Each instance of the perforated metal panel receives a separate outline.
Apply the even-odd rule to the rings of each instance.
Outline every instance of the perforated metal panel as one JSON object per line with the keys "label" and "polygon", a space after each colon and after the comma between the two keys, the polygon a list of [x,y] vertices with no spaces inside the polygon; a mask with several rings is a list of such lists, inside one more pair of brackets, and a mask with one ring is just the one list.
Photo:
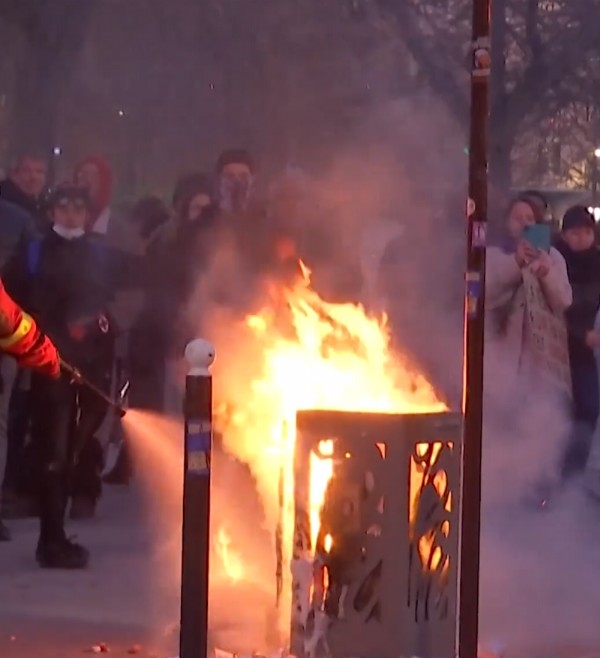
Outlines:
{"label": "perforated metal panel", "polygon": [[[291,652],[298,657],[367,658],[395,658],[414,655],[424,658],[453,658],[455,651],[459,516],[461,418],[458,414],[404,415],[369,414],[315,411],[298,413],[295,458],[295,517],[292,574],[293,600],[291,630]],[[319,472],[324,502],[320,510],[310,503],[320,492],[311,489],[311,471]]]}

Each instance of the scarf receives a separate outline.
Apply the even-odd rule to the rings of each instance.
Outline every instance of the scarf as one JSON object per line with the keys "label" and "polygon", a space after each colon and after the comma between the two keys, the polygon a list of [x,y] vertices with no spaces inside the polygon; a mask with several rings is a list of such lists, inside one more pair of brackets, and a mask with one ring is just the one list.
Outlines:
{"label": "scarf", "polygon": [[69,241],[83,237],[86,232],[84,228],[69,228],[55,223],[52,227],[53,231],[61,237]]}

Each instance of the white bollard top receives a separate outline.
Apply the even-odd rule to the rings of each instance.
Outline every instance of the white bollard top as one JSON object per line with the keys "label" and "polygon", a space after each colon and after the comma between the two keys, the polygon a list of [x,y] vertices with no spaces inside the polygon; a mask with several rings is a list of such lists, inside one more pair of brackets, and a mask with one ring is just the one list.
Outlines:
{"label": "white bollard top", "polygon": [[214,362],[215,358],[215,348],[211,343],[203,339],[197,338],[188,343],[185,349],[185,358],[189,365],[188,375],[195,376],[210,376],[210,368]]}

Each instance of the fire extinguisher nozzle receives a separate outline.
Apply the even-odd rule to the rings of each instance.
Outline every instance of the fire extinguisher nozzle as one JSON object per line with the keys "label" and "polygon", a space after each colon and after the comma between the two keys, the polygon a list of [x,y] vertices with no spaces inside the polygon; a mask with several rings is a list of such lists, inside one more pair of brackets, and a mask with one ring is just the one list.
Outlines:
{"label": "fire extinguisher nozzle", "polygon": [[118,417],[122,418],[126,415],[127,411],[123,405],[123,399],[126,395],[129,387],[128,385],[123,394],[117,401],[113,400],[110,396],[86,379],[78,369],[65,361],[61,357],[60,362],[61,370],[70,377],[73,382],[91,391],[107,403],[109,407],[113,408]]}

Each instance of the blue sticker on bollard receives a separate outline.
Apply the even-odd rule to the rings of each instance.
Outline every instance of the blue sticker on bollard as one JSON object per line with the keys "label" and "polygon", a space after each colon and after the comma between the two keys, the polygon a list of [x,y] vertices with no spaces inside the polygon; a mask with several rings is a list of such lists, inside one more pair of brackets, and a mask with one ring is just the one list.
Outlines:
{"label": "blue sticker on bollard", "polygon": [[202,432],[195,434],[188,434],[187,444],[189,452],[206,452],[210,451],[211,445],[211,432]]}
{"label": "blue sticker on bollard", "polygon": [[189,421],[187,427],[188,431],[187,436],[187,469],[189,473],[200,475],[208,475],[210,471],[210,461],[212,434],[211,424],[207,421]]}

